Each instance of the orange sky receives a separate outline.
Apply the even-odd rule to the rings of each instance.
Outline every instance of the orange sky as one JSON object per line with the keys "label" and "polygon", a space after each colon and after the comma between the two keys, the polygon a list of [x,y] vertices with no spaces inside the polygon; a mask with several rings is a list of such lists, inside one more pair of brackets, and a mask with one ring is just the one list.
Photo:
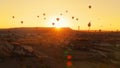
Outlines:
{"label": "orange sky", "polygon": [[[78,26],[80,26],[80,29],[85,30],[89,29],[88,28],[87,24],[88,24],[90,20],[92,24],[91,29],[94,30],[102,29],[103,30],[115,30],[119,29],[120,31],[120,0],[0,0],[0,28],[5,28],[22,27],[52,27],[52,24],[53,22],[57,24],[58,25],[67,27],[71,27],[73,29],[77,29]],[[73,16],[76,18],[79,18],[79,20],[77,21],[70,18]],[[59,23],[58,21],[57,23],[56,19],[58,16],[60,19]],[[90,4],[92,7],[90,10],[88,7]],[[21,24],[20,21],[24,21],[24,24]],[[44,13],[46,13],[46,16],[41,15]],[[15,18],[13,19],[12,17],[14,14]],[[61,17],[60,13],[64,14]],[[68,13],[64,12],[67,10],[68,10]],[[41,17],[37,18],[37,16],[38,15]],[[43,19],[45,16],[46,20]]]}

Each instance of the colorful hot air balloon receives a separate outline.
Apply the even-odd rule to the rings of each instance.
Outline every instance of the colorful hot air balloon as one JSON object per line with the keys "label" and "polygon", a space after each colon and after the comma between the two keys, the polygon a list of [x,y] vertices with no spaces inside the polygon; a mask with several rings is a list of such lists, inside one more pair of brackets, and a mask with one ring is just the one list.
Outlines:
{"label": "colorful hot air balloon", "polygon": [[57,18],[55,19],[58,21],[61,19]]}

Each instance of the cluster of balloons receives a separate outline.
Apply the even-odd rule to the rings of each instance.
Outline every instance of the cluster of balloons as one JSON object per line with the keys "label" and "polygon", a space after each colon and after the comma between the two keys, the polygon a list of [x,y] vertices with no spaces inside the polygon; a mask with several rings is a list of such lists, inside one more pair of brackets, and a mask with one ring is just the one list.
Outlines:
{"label": "cluster of balloons", "polygon": [[77,22],[79,19],[77,18],[75,19],[75,17],[73,15],[72,18],[73,20],[74,18]]}
{"label": "cluster of balloons", "polygon": [[[42,19],[46,20],[46,16],[45,18],[46,14],[47,13],[44,13],[42,14],[44,18]],[[77,22],[79,19],[74,17],[73,15],[72,18],[73,20],[74,18]],[[89,22],[88,25],[89,28],[91,26],[91,22]],[[90,9],[93,7],[90,5],[87,7]],[[61,18],[56,18],[57,23],[60,19]],[[52,25],[54,26],[55,24],[53,21]],[[16,16],[12,16],[13,20],[15,17]],[[64,11],[67,13],[68,13],[68,10]],[[37,18],[41,17],[39,16],[38,14]],[[23,24],[23,21],[21,21],[21,24]],[[60,13],[61,16],[64,14]]]}
{"label": "cluster of balloons", "polygon": [[[45,13],[41,14],[45,17],[42,19],[46,20],[46,16],[45,18],[46,14]],[[38,19],[40,16],[37,16]]]}
{"label": "cluster of balloons", "polygon": [[[13,20],[15,17],[16,16],[12,16]],[[23,24],[23,21],[21,21],[21,24]]]}
{"label": "cluster of balloons", "polygon": [[[61,18],[56,18],[57,23],[60,19]],[[52,25],[54,26],[55,24],[53,21]]]}
{"label": "cluster of balloons", "polygon": [[[89,29],[90,31],[91,24],[91,20],[88,24]],[[91,5],[88,6],[90,10],[92,7]]]}
{"label": "cluster of balloons", "polygon": [[[56,20],[58,23],[60,20],[60,18],[57,17]],[[52,25],[54,26],[55,24],[53,21]],[[64,11],[67,13],[68,13],[68,10]],[[64,14],[60,13],[61,16]]]}
{"label": "cluster of balloons", "polygon": [[72,18],[73,20],[74,18],[77,22],[79,19],[77,18],[75,19],[75,17],[73,15]]}
{"label": "cluster of balloons", "polygon": [[[45,12],[44,14],[43,12],[43,16],[46,16]],[[13,20],[15,17],[16,16],[12,16]],[[46,17],[42,18],[45,20],[46,20]],[[37,18],[41,17],[39,16],[38,14]],[[21,21],[21,24],[23,24],[23,21]]]}
{"label": "cluster of balloons", "polygon": [[[43,16],[46,16],[45,12],[44,14],[43,12]],[[45,20],[46,20],[46,17],[42,18]]]}

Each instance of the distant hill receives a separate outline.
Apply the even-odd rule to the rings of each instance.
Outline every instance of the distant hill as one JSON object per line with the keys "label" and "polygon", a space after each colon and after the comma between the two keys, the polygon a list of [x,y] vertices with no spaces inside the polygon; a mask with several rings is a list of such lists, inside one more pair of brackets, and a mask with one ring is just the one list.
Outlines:
{"label": "distant hill", "polygon": [[35,31],[39,32],[37,31],[41,32],[44,32],[55,31],[59,29],[63,31],[73,31],[71,28],[67,27],[60,28],[50,27],[21,27],[19,28],[14,28],[4,29],[0,29],[0,31],[5,32],[3,31],[7,31],[20,32],[37,32]]}
{"label": "distant hill", "polygon": [[[30,29],[34,30],[38,29],[39,30],[46,30],[57,29],[54,27],[23,27],[19,28],[11,28],[9,29],[20,30],[18,29],[23,30],[21,29],[26,30],[30,30],[28,29],[32,30]],[[64,28],[60,28],[60,29],[69,30],[73,30],[71,28],[67,27],[62,27]]]}

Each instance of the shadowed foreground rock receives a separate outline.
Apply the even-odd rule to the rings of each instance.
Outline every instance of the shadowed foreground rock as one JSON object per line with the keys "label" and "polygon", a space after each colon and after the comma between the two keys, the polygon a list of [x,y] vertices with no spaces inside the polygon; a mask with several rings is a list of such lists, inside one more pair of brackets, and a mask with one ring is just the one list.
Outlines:
{"label": "shadowed foreground rock", "polygon": [[7,43],[4,43],[0,45],[0,57],[6,57],[19,56],[35,56],[34,52],[33,54],[34,51],[32,47],[28,46],[20,46],[20,44],[18,43],[11,44]]}
{"label": "shadowed foreground rock", "polygon": [[52,59],[41,53],[34,50],[32,47],[24,45],[21,46],[19,43],[13,43],[9,44],[8,42],[0,42],[0,67],[3,68],[55,68],[53,67],[55,63],[54,63]]}

